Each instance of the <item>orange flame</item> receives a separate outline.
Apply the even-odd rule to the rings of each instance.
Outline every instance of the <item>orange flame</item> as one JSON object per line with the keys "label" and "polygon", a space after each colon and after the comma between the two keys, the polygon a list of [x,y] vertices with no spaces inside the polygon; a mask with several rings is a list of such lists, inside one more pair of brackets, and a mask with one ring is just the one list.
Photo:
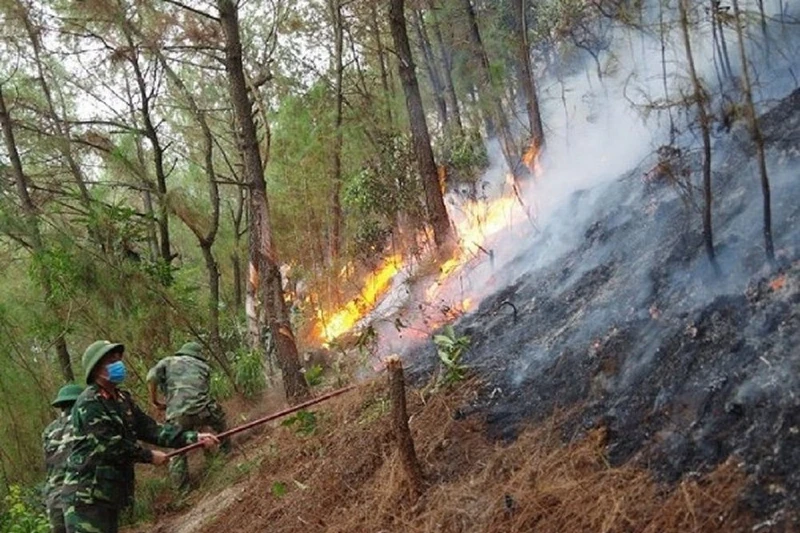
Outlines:
{"label": "orange flame", "polygon": [[[440,265],[438,275],[425,291],[425,300],[438,308],[443,316],[432,319],[428,317],[425,321],[428,327],[437,327],[443,321],[451,321],[473,308],[473,299],[461,297],[459,302],[449,290],[448,279],[455,277],[475,257],[493,257],[493,251],[487,242],[493,236],[512,225],[514,214],[519,212],[518,201],[512,196],[504,196],[491,201],[466,201],[452,217],[458,243],[452,257]],[[337,311],[328,313],[318,312],[317,335],[326,342],[330,342],[350,330],[373,309],[376,303],[386,292],[394,275],[398,273],[402,265],[402,256],[396,255],[386,260],[384,264],[367,278],[362,293]],[[440,168],[440,179],[444,177],[444,170]]]}
{"label": "orange flame", "polygon": [[509,226],[513,220],[511,216],[516,205],[515,199],[511,197],[501,197],[487,203],[483,202],[470,201],[462,207],[463,216],[454,222],[455,227],[459,240],[459,245],[453,256],[442,264],[436,280],[426,290],[426,301],[431,302],[437,299],[441,288],[445,281],[464,266],[474,257],[482,254],[491,255],[493,251],[485,247],[487,239]]}
{"label": "orange flame", "polygon": [[522,158],[523,163],[534,173],[534,177],[537,178],[541,177],[543,171],[542,170],[540,163],[541,146],[536,143],[535,139],[534,139],[525,153]]}
{"label": "orange flame", "polygon": [[364,287],[360,295],[347,303],[343,308],[329,315],[321,311],[317,313],[319,321],[318,326],[318,333],[326,342],[330,342],[353,328],[359,320],[368,313],[388,288],[392,279],[402,266],[402,258],[398,255],[394,255],[385,261],[381,267],[366,278]]}

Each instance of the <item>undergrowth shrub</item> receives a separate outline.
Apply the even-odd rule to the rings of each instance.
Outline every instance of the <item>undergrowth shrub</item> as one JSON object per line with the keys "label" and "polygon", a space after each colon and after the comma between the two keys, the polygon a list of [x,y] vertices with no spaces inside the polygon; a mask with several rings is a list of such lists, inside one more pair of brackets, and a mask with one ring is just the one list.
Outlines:
{"label": "undergrowth shrub", "polygon": [[18,485],[12,485],[9,489],[9,493],[5,496],[3,501],[5,509],[0,516],[0,533],[46,533],[50,531],[49,524],[39,499],[37,491],[30,489],[26,489]]}
{"label": "undergrowth shrub", "polygon": [[441,334],[434,335],[433,340],[437,348],[437,352],[442,366],[443,374],[440,375],[440,383],[444,385],[450,385],[461,381],[464,379],[467,367],[459,362],[464,352],[470,346],[470,338],[467,336],[460,336],[456,334],[452,325],[446,325]]}
{"label": "undergrowth shrub", "polygon": [[217,370],[213,370],[210,377],[210,381],[209,385],[211,396],[218,401],[222,401],[228,399],[233,396],[234,388],[229,378],[223,373]]}
{"label": "undergrowth shrub", "polygon": [[309,436],[315,433],[317,429],[317,417],[315,412],[313,411],[300,410],[294,415],[285,419],[281,424],[281,426],[294,428],[296,433],[301,436]]}
{"label": "undergrowth shrub", "polygon": [[309,387],[314,387],[320,385],[323,381],[323,376],[324,368],[319,364],[315,364],[303,370],[304,377],[306,382]]}
{"label": "undergrowth shrub", "polygon": [[258,351],[253,351],[245,349],[240,349],[234,354],[233,367],[234,378],[237,386],[243,395],[247,397],[251,397],[264,390],[266,384],[262,356]]}

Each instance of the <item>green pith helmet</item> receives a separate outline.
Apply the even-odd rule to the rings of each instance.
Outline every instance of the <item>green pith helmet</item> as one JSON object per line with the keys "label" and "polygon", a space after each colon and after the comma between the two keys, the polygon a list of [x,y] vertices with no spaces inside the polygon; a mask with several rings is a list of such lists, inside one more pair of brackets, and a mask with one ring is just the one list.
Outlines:
{"label": "green pith helmet", "polygon": [[82,365],[84,369],[86,383],[89,384],[90,377],[93,370],[100,360],[107,354],[115,350],[124,351],[124,344],[114,343],[104,340],[100,340],[94,342],[87,348],[82,357]]}
{"label": "green pith helmet", "polygon": [[202,352],[202,347],[199,343],[195,342],[188,342],[183,345],[176,353],[178,355],[184,355],[194,357],[201,360],[205,361],[206,359]]}
{"label": "green pith helmet", "polygon": [[67,384],[60,389],[56,397],[51,404],[53,407],[64,407],[64,404],[74,403],[83,390],[84,388],[77,384]]}

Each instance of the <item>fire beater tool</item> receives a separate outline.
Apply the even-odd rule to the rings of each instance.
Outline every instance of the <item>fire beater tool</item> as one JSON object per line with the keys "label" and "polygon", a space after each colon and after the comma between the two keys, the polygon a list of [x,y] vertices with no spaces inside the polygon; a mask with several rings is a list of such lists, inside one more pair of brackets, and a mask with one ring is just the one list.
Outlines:
{"label": "fire beater tool", "polygon": [[[321,396],[261,418],[242,425],[225,431],[216,435],[220,440],[262,424],[274,420],[316,404],[320,403],[354,389],[356,385],[352,385],[336,390]],[[202,447],[202,443],[197,442],[171,452],[166,455],[169,459],[186,453],[194,449]]]}

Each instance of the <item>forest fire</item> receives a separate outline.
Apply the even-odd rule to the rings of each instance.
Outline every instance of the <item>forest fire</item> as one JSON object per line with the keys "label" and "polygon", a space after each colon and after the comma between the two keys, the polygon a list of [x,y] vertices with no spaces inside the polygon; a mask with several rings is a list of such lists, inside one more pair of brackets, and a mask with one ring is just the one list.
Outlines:
{"label": "forest fire", "polygon": [[[519,207],[514,198],[505,196],[489,201],[469,200],[452,210],[451,215],[458,242],[452,256],[441,265],[435,279],[425,291],[423,300],[439,309],[447,320],[454,319],[472,309],[473,299],[464,295],[462,291],[453,291],[448,281],[456,278],[470,261],[488,258],[494,261],[494,252],[486,242],[489,238],[512,225],[515,211]],[[368,276],[361,294],[344,305],[341,309],[328,313],[318,311],[317,316],[316,336],[326,342],[330,342],[355,327],[359,321],[369,314],[389,289],[393,277],[403,268],[404,262],[400,255],[394,255]],[[441,320],[430,321],[429,317],[425,321],[429,328],[440,325]]]}
{"label": "forest fire", "polygon": [[541,147],[535,140],[532,140],[528,150],[523,154],[522,161],[533,173],[534,177],[538,179],[542,174],[543,171],[540,163]]}
{"label": "forest fire", "polygon": [[386,292],[394,275],[398,273],[402,266],[402,257],[398,255],[393,255],[386,260],[377,270],[367,276],[364,287],[359,296],[350,301],[339,310],[329,314],[318,310],[318,335],[328,343],[350,330],[369,312],[381,296]]}

